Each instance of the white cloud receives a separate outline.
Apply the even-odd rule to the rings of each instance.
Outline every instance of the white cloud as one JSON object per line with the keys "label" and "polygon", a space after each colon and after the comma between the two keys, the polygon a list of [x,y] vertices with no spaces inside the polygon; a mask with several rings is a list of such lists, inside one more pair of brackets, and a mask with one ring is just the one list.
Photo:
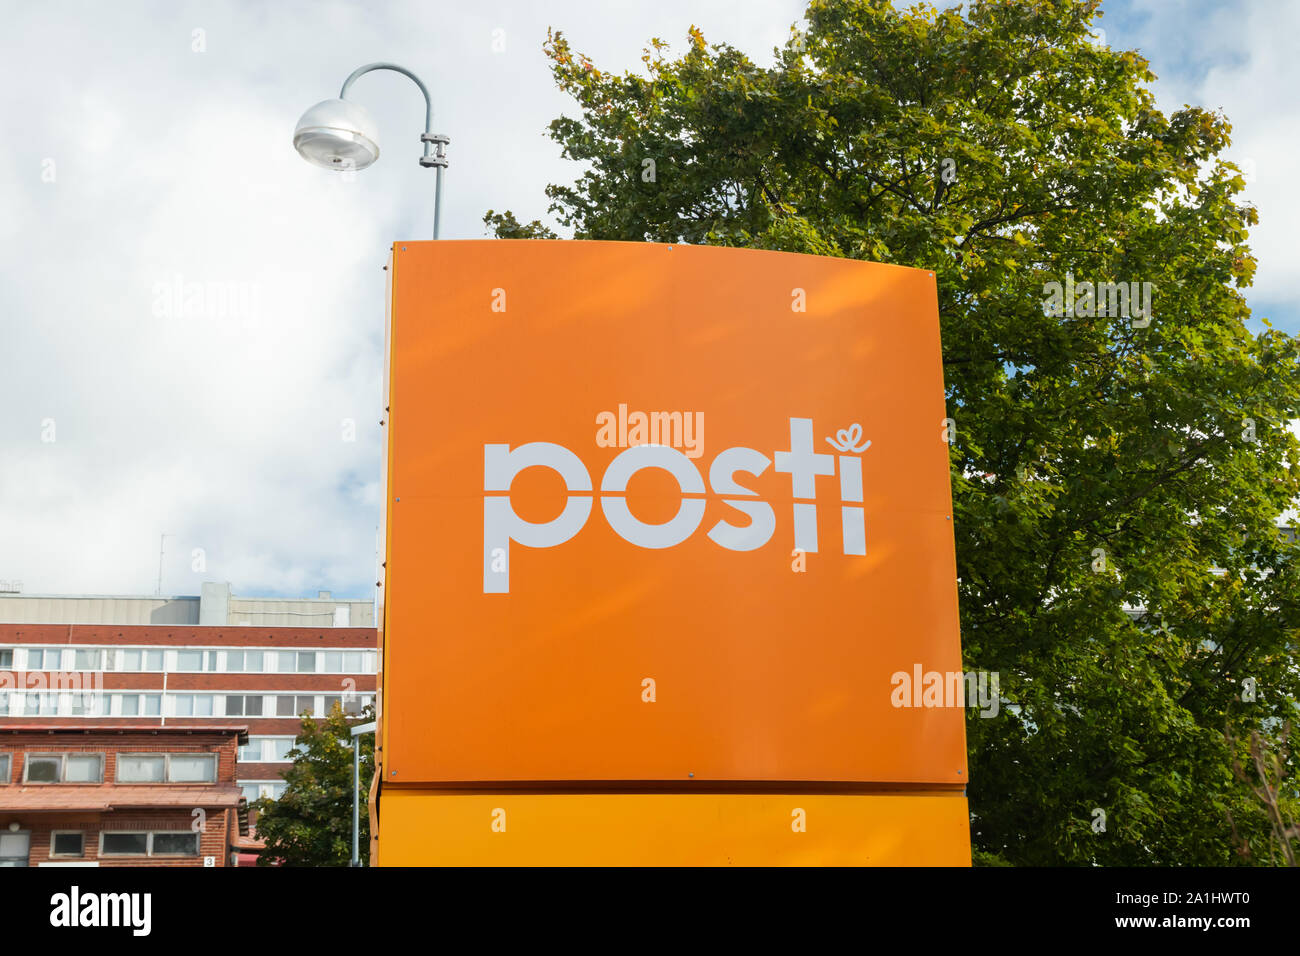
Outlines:
{"label": "white cloud", "polygon": [[1260,265],[1247,297],[1257,316],[1269,316],[1289,331],[1300,332],[1300,270],[1295,269],[1294,232],[1300,217],[1300,193],[1295,184],[1295,153],[1300,144],[1300,105],[1294,93],[1300,85],[1300,63],[1295,38],[1300,31],[1300,0],[1206,4],[1169,3],[1165,0],[1139,0],[1133,4],[1107,3],[1106,27],[1130,8],[1144,18],[1140,24],[1111,29],[1109,38],[1112,48],[1139,47],[1159,77],[1154,87],[1160,107],[1167,113],[1189,104],[1223,111],[1232,125],[1232,146],[1224,155],[1252,174],[1243,197],[1258,208],[1260,220],[1249,241]]}
{"label": "white cloud", "polygon": [[[229,578],[241,593],[303,593],[322,587],[359,596],[371,594],[375,527],[381,519],[383,265],[389,240],[430,235],[434,175],[418,166],[423,101],[405,77],[381,72],[359,79],[353,95],[376,115],[383,158],[349,183],[302,163],[290,147],[291,129],[305,107],[336,94],[348,72],[365,62],[388,59],[417,71],[434,91],[436,129],[452,137],[445,188],[444,237],[478,238],[485,209],[512,209],[524,220],[545,215],[544,186],[575,176],[543,131],[553,117],[575,109],[554,87],[539,47],[551,25],[606,69],[633,69],[651,36],[682,46],[691,24],[765,62],[803,12],[804,0],[660,0],[652,4],[613,4],[605,0],[380,4],[355,2],[11,5],[0,41],[0,106],[14,141],[0,153],[0,408],[0,579],[23,579],[29,592],[149,592],[156,581],[158,535],[169,532],[164,591],[196,594],[201,580]],[[1199,78],[1158,84],[1166,107],[1186,101],[1224,107],[1235,122],[1239,154],[1255,158],[1259,177],[1250,194],[1261,206],[1259,297],[1286,300],[1297,292],[1285,234],[1300,212],[1289,178],[1295,116],[1297,5],[1233,7],[1209,25],[1188,24],[1154,4],[1156,51],[1163,40],[1224,63]],[[180,281],[256,292],[256,321],[220,316],[212,299],[198,315],[155,316],[157,290]],[[206,550],[207,573],[190,572],[192,549]],[[206,33],[206,53],[190,50],[195,27]],[[341,440],[345,418],[356,419],[356,442]],[[45,419],[54,419],[57,441],[41,441]],[[55,182],[41,180],[52,159]]]}
{"label": "white cloud", "polygon": [[[651,35],[681,43],[692,22],[763,59],[801,13],[802,2],[667,2],[623,7],[589,0],[525,6],[498,2],[455,8],[429,3],[43,4],[8,9],[0,50],[0,109],[20,138],[0,155],[0,247],[6,266],[0,299],[0,578],[24,580],[27,592],[148,593],[156,586],[159,534],[168,533],[163,591],[196,594],[201,580],[230,579],[242,593],[372,593],[375,527],[382,519],[381,380],[386,248],[392,239],[427,237],[431,228],[433,175],[418,165],[424,103],[406,77],[380,72],[360,79],[352,94],[375,114],[381,130],[382,161],[349,181],[305,165],[291,149],[291,129],[305,107],[336,94],[348,72],[367,61],[389,60],[416,70],[433,90],[437,130],[452,136],[443,225],[444,237],[480,238],[485,209],[514,209],[525,218],[545,215],[544,185],[574,175],[543,131],[570,104],[553,87],[540,46],[551,24],[608,68],[631,68]],[[165,296],[177,281],[208,293],[189,312]],[[223,295],[255,296],[257,315],[223,316]],[[190,571],[194,548],[204,549],[207,572]],[[206,53],[191,51],[193,29],[205,30]],[[356,440],[344,441],[343,419],[355,420]],[[504,30],[505,51],[491,49],[497,29]]]}

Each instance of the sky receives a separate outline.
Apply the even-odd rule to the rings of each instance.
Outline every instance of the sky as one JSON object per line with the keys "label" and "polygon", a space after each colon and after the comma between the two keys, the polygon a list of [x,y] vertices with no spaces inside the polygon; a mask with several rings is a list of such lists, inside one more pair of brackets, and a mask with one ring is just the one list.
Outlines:
{"label": "sky", "polygon": [[[634,69],[651,36],[682,48],[691,24],[765,63],[802,15],[804,0],[484,0],[468,5],[420,2],[5,2],[0,49],[0,113],[14,140],[0,155],[0,579],[21,582],[25,593],[197,594],[202,580],[230,581],[236,594],[372,596],[376,530],[382,519],[382,367],[386,256],[390,241],[431,237],[434,175],[418,165],[424,101],[409,79],[386,71],[363,76],[349,94],[373,113],[380,129],[381,161],[349,177],[310,167],[291,148],[293,126],[306,107],[333,96],[355,66],[383,59],[419,73],[433,92],[436,130],[451,136],[442,215],[442,238],[483,238],[485,211],[512,209],[521,220],[546,217],[545,186],[577,175],[544,133],[549,120],[574,108],[553,86],[540,48],[549,26],[562,31],[603,70]],[[1228,158],[1244,163],[1261,221],[1250,238],[1260,266],[1248,298],[1255,315],[1300,333],[1300,275],[1291,246],[1300,212],[1293,157],[1300,142],[1299,0],[1106,2],[1100,26],[1111,48],[1139,49],[1151,61],[1158,103],[1166,112],[1188,103],[1224,110],[1235,128]]]}

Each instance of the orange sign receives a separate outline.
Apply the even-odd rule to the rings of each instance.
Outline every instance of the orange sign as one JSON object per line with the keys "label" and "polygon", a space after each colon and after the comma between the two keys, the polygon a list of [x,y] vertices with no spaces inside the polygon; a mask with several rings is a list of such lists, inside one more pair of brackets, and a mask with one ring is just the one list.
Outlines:
{"label": "orange sign", "polygon": [[[930,272],[848,260],[749,250],[604,242],[487,240],[396,243],[394,247],[389,383],[389,475],[383,699],[385,785],[540,781],[767,781],[908,784],[959,790],[965,782],[964,717],[946,676],[961,672],[945,416],[935,284]],[[943,677],[949,693],[933,693],[929,675]]]}
{"label": "orange sign", "polygon": [[965,798],[955,795],[723,793],[604,793],[558,794],[517,793],[434,794],[394,787],[386,791],[383,807],[382,861],[385,866],[797,866],[970,866],[969,817]]}

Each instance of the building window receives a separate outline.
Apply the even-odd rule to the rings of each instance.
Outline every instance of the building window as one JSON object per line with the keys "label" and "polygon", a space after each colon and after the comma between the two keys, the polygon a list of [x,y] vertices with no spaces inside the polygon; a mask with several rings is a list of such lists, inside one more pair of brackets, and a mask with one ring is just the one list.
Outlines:
{"label": "building window", "polygon": [[117,761],[116,779],[118,783],[160,783],[166,780],[166,755],[136,754],[119,754]]}
{"label": "building window", "polygon": [[176,663],[175,670],[180,671],[196,672],[203,670],[203,652],[199,650],[182,650],[176,651]]}
{"label": "building window", "polygon": [[283,780],[276,781],[239,781],[240,788],[249,802],[261,798],[277,800],[281,797],[287,788],[287,783]]}
{"label": "building window", "polygon": [[263,671],[264,663],[264,653],[260,651],[227,651],[227,672],[244,672],[255,673]]}
{"label": "building window", "polygon": [[89,754],[28,754],[24,767],[24,783],[103,783],[103,769],[104,757],[103,753]]}
{"label": "building window", "polygon": [[62,648],[27,648],[26,669],[30,671],[56,671],[61,669]]}
{"label": "building window", "polygon": [[248,744],[240,747],[238,753],[238,760],[241,762],[261,762],[263,759],[262,738],[251,738]]}
{"label": "building window", "polygon": [[278,665],[276,670],[281,673],[292,673],[296,672],[297,662],[297,656],[295,652],[289,651],[280,651],[277,656]]}
{"label": "building window", "polygon": [[316,673],[316,652],[299,652],[297,655],[297,673]]}
{"label": "building window", "polygon": [[122,651],[122,671],[147,672],[151,671],[158,672],[163,671],[164,659],[163,650],[137,649],[126,649]]}
{"label": "building window", "polygon": [[116,702],[108,713],[126,717],[147,716],[161,716],[161,694],[113,694]]}
{"label": "building window", "polygon": [[112,703],[107,695],[90,692],[85,693],[74,693],[69,696],[69,703],[66,711],[70,716],[81,717],[107,716],[110,712],[108,708]]}
{"label": "building window", "polygon": [[289,753],[295,746],[295,740],[292,738],[271,738],[272,754],[272,762],[292,762]]}
{"label": "building window", "polygon": [[262,695],[226,695],[225,700],[225,715],[230,716],[262,716],[263,710],[263,700]]}
{"label": "building window", "polygon": [[182,832],[158,832],[151,834],[152,839],[151,856],[198,856],[200,834],[192,831]]}
{"label": "building window", "polygon": [[216,781],[217,759],[216,754],[171,754],[168,763],[168,781],[175,783],[212,783]]}
{"label": "building window", "polygon": [[295,746],[295,741],[293,737],[287,737],[260,736],[250,738],[249,744],[239,750],[239,761],[249,763],[283,763],[292,762],[288,755]]}
{"label": "building window", "polygon": [[79,671],[94,671],[103,669],[103,651],[98,648],[76,648],[73,653],[74,659],[73,669]]}
{"label": "building window", "polygon": [[50,853],[51,857],[72,857],[79,858],[84,856],[84,834],[79,831],[51,831],[51,846]]}
{"label": "building window", "polygon": [[24,693],[23,713],[27,716],[57,716],[59,701],[57,694],[48,692],[29,692]]}
{"label": "building window", "polygon": [[[60,695],[56,693],[31,691],[0,691],[0,717],[7,716],[17,717],[43,715],[48,716],[58,716],[60,712]],[[76,695],[62,695],[70,701],[63,709],[66,716],[76,705],[72,702]],[[94,698],[95,694],[83,695]]]}
{"label": "building window", "polygon": [[7,669],[11,669],[13,665],[13,650],[9,648],[0,649],[0,668]]}
{"label": "building window", "polygon": [[195,857],[199,855],[199,833],[190,831],[145,831],[123,832],[101,832],[100,856],[182,856]]}
{"label": "building window", "polygon": [[20,831],[16,832],[0,832],[0,867],[27,867],[31,836],[30,832]]}
{"label": "building window", "polygon": [[217,754],[127,754],[123,753],[117,758],[117,783],[212,783],[216,781],[217,765]]}
{"label": "building window", "polygon": [[213,715],[214,694],[177,694],[172,696],[173,701],[172,716],[182,716],[209,717]]}
{"label": "building window", "polygon": [[149,832],[101,832],[101,840],[100,855],[148,855]]}
{"label": "building window", "polygon": [[11,763],[12,759],[10,754],[0,754],[0,785],[8,785],[11,781]]}

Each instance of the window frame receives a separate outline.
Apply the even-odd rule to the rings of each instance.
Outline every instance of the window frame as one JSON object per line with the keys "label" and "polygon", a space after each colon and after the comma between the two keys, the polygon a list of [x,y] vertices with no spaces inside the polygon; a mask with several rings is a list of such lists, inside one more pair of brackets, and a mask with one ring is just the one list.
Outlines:
{"label": "window frame", "polygon": [[[202,649],[181,647],[173,649],[175,662],[174,673],[189,673],[200,674],[205,672],[204,663],[205,665],[206,652]],[[182,665],[182,655],[198,654],[197,667],[192,668]]]}
{"label": "window frame", "polygon": [[[154,830],[148,831],[149,842],[148,855],[151,858],[178,859],[198,858],[202,856],[201,831],[185,830]],[[159,835],[192,837],[194,841],[194,853],[160,853],[156,851],[154,846],[155,838]]]}
{"label": "window frame", "polygon": [[[263,717],[264,703],[262,694],[250,694],[235,692],[217,696],[224,696],[223,708],[225,716],[234,716],[259,718]],[[230,700],[238,700],[238,714],[231,710]]]}
{"label": "window frame", "polygon": [[[107,857],[148,857],[151,844],[151,831],[143,830],[115,830],[101,829],[99,835],[98,855],[102,858]],[[132,852],[128,853],[105,850],[106,837],[114,835],[122,835],[124,834],[142,834],[146,837],[144,854]]]}
{"label": "window frame", "polygon": [[[268,738],[261,736],[249,736],[249,744],[239,746],[237,750],[237,761],[241,763],[264,763],[265,751],[264,741]],[[245,756],[245,751],[251,751],[254,747],[258,751],[256,756]]]}
{"label": "window frame", "polygon": [[[54,859],[84,859],[86,854],[86,835],[84,830],[55,829],[50,831],[49,858]],[[81,838],[81,847],[78,853],[55,853],[55,841],[59,835],[75,834]]]}
{"label": "window frame", "polygon": [[[105,670],[105,648],[97,645],[70,645],[73,652],[72,671],[77,672],[93,672]],[[82,666],[76,658],[93,654],[94,658],[90,666]]]}
{"label": "window frame", "polygon": [[[167,671],[166,648],[154,646],[134,646],[116,648],[121,654],[121,660],[122,666],[116,670],[123,673],[163,673]],[[140,659],[137,667],[127,667],[127,654],[138,654]],[[157,655],[158,668],[148,667],[150,654]]]}
{"label": "window frame", "polygon": [[[216,698],[223,695],[217,692],[202,690],[185,690],[177,692],[169,691],[163,696],[171,701],[170,713],[164,701],[162,716],[175,717],[197,718],[202,719],[216,716]],[[199,699],[207,699],[207,713],[196,713],[195,709]],[[177,705],[181,699],[187,699],[189,703],[189,713],[179,713]]]}
{"label": "window frame", "polygon": [[[261,779],[245,779],[241,781],[237,780],[236,784],[242,789],[257,786],[259,796],[253,799],[265,799],[278,800],[287,789],[288,783],[283,776],[275,780]],[[281,791],[279,796],[273,795],[277,787]],[[266,793],[261,792],[266,787]]]}
{"label": "window frame", "polygon": [[0,753],[0,761],[4,761],[4,771],[0,776],[0,786],[12,785],[13,755],[11,752]]}
{"label": "window frame", "polygon": [[[44,645],[23,646],[26,652],[24,660],[24,670],[40,673],[57,673],[66,671],[63,665],[64,650],[71,645],[52,646]],[[58,657],[57,666],[51,668],[45,657],[52,652],[56,652]],[[33,668],[31,656],[34,651],[41,653],[41,662],[39,667]]]}
{"label": "window frame", "polygon": [[[103,784],[106,770],[106,752],[83,752],[79,751],[61,752],[32,751],[24,753],[23,784],[36,786],[55,785],[80,786],[98,786]],[[68,757],[98,757],[99,763],[98,780],[84,781],[70,781],[66,779]],[[55,781],[34,781],[29,779],[29,770],[33,759],[50,759],[59,758],[59,779]]]}
{"label": "window frame", "polygon": [[[220,770],[218,754],[210,752],[189,752],[123,751],[118,753],[115,765],[114,783],[119,785],[142,786],[191,786],[217,783]],[[148,758],[162,757],[164,761],[163,779],[159,781],[123,781],[120,776],[120,762],[123,757]],[[210,780],[194,780],[176,781],[171,779],[171,760],[173,756],[192,758],[203,758],[212,764],[212,775]],[[142,832],[140,831],[121,831],[125,832]]]}
{"label": "window frame", "polygon": [[[197,859],[202,856],[201,835],[198,831],[184,830],[144,830],[140,829],[122,830],[106,830],[100,830],[99,841],[99,856],[103,858],[127,858]],[[157,853],[154,849],[154,839],[157,834],[193,836],[195,843],[195,853]],[[127,853],[106,851],[104,847],[106,837],[113,835],[123,835],[125,834],[143,834],[146,838],[146,845],[144,854],[135,852]]]}
{"label": "window frame", "polygon": [[28,868],[31,858],[33,831],[29,828],[13,831],[4,831],[0,836],[20,837],[27,836],[27,853],[21,857],[10,857],[0,856],[0,868],[5,868],[3,862],[5,860],[23,861],[20,863],[16,863],[15,867]]}
{"label": "window frame", "polygon": [[[105,757],[104,750],[64,750],[64,752],[43,750],[30,750],[22,755],[22,786],[43,787],[55,786],[74,787],[98,787],[104,783]],[[68,757],[99,757],[99,780],[68,780]],[[32,760],[51,760],[53,757],[59,759],[59,780],[31,780],[29,773]]]}
{"label": "window frame", "polygon": [[[271,747],[270,749],[271,757],[263,762],[268,763],[276,763],[291,764],[294,762],[287,757],[288,752],[298,748],[297,737],[280,736],[278,735],[261,738],[262,739],[271,741]],[[277,747],[287,743],[288,747],[285,752],[286,756],[277,756]]]}

